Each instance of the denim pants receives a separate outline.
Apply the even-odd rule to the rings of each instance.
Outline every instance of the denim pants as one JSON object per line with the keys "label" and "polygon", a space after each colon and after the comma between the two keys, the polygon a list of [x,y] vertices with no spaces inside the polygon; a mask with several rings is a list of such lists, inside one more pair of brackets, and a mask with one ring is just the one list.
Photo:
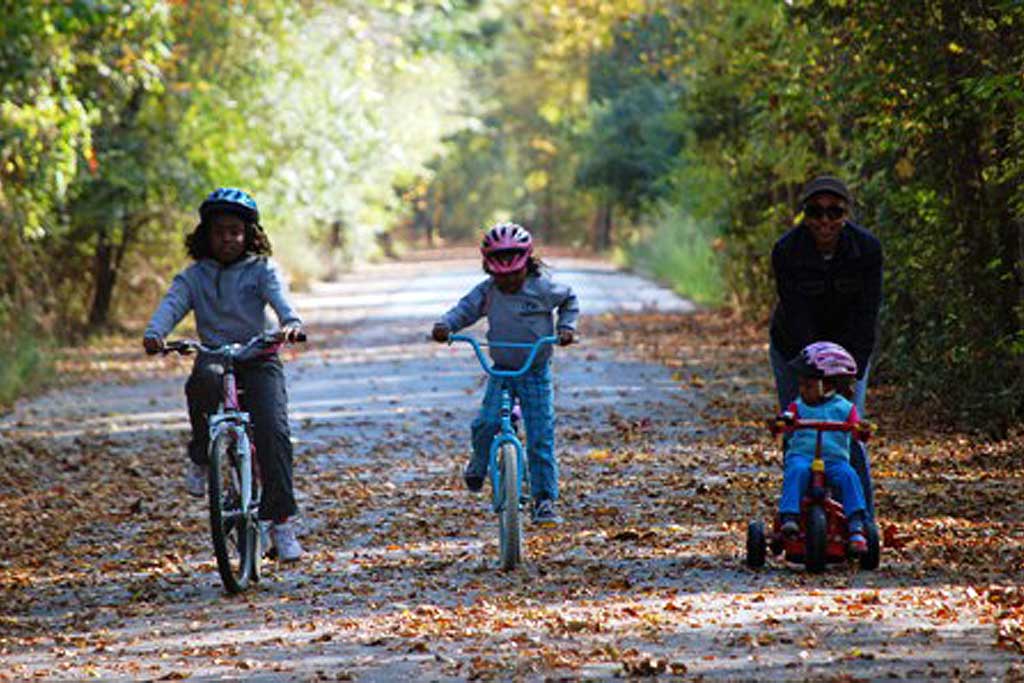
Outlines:
{"label": "denim pants", "polygon": [[[799,514],[801,499],[810,484],[812,456],[793,453],[785,457],[782,491],[779,507],[780,514]],[[865,500],[859,476],[848,462],[839,460],[825,460],[825,482],[840,489],[845,516],[848,518],[855,513],[865,511]]]}
{"label": "denim pants", "polygon": [[[293,493],[293,475],[292,471],[293,451],[287,414],[287,398],[283,366],[277,355],[234,364],[242,408],[249,413],[264,492],[259,511],[260,519],[283,521],[298,512]],[[216,411],[221,399],[221,388],[224,369],[217,358],[201,353],[196,359],[185,387],[193,436],[189,444],[189,457],[198,464],[207,464],[209,435],[207,415]]]}
{"label": "denim pants", "polygon": [[553,388],[550,362],[532,368],[522,376],[511,378],[489,378],[480,410],[471,425],[473,452],[472,458],[466,469],[467,473],[484,477],[488,470],[490,446],[493,438],[500,428],[501,389],[503,382],[507,386],[513,399],[519,398],[526,431],[526,451],[532,497],[536,500],[556,500],[558,496],[558,467],[554,453],[555,441],[554,437],[555,417],[553,403]]}
{"label": "denim pants", "polygon": [[[770,344],[769,351],[770,362],[775,379],[777,394],[780,410],[784,410],[798,395],[798,378],[796,372],[788,366],[787,360],[774,344]],[[867,448],[864,443],[851,439],[850,463],[859,476],[867,514],[870,519],[874,517],[873,489]],[[862,377],[856,381],[854,389],[854,403],[861,418],[865,416],[866,391],[871,367],[869,361]]]}

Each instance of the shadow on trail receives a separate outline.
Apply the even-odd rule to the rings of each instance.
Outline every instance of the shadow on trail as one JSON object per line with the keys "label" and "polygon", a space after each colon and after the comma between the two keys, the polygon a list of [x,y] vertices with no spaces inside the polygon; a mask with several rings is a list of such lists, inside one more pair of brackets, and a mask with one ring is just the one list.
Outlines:
{"label": "shadow on trail", "polygon": [[[311,321],[311,344],[286,362],[306,558],[298,565],[269,564],[261,584],[238,598],[223,595],[211,557],[204,502],[182,496],[185,365],[154,383],[150,378],[88,390],[113,404],[51,409],[69,428],[90,426],[82,436],[41,438],[30,469],[14,472],[0,498],[3,513],[25,524],[0,566],[0,598],[9,606],[0,622],[0,658],[15,677],[81,677],[83,656],[101,677],[232,676],[267,680],[355,677],[361,680],[573,677],[606,679],[679,665],[694,677],[792,680],[839,675],[949,678],[953,669],[1002,676],[1013,660],[993,647],[993,628],[969,588],[1012,577],[1020,556],[1021,483],[1006,459],[987,461],[965,453],[953,478],[936,459],[908,465],[885,440],[874,447],[880,520],[903,546],[883,549],[881,570],[867,573],[840,564],[815,577],[770,559],[768,568],[754,572],[742,566],[746,522],[770,517],[779,493],[781,455],[760,426],[772,405],[769,377],[760,336],[712,317],[695,324],[689,316],[620,317],[587,325],[582,345],[554,351],[562,527],[525,527],[527,566],[507,574],[497,570],[497,522],[484,495],[469,495],[460,479],[484,378],[469,351],[425,342],[432,318],[421,311],[417,317]],[[971,561],[946,540],[973,544]],[[1002,463],[980,478],[972,474],[986,464]]]}

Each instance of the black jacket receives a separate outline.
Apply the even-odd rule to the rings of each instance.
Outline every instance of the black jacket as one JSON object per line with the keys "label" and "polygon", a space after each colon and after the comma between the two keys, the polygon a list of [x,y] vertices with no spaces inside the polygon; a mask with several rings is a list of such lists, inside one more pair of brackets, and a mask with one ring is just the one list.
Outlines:
{"label": "black jacket", "polygon": [[882,288],[882,272],[883,258],[881,244],[871,233],[848,221],[841,230],[836,252],[827,262],[817,250],[809,229],[801,225],[789,231],[778,240],[772,249],[772,267],[779,299],[773,314],[770,331],[772,344],[788,359],[795,357],[804,346],[815,341],[829,341],[840,344],[854,356],[858,366],[858,378],[862,375],[876,343]]}

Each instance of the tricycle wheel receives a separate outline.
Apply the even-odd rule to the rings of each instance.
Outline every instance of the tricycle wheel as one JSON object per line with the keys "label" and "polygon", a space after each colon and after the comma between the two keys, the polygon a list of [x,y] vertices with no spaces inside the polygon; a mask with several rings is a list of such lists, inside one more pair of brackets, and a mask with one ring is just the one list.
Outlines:
{"label": "tricycle wheel", "polygon": [[765,531],[763,523],[759,521],[749,522],[747,531],[746,546],[746,564],[750,567],[756,569],[764,566],[766,558],[766,542]]}
{"label": "tricycle wheel", "polygon": [[819,505],[812,505],[807,512],[805,552],[805,565],[807,570],[812,573],[819,573],[825,570],[827,535],[827,521],[824,509]]}
{"label": "tricycle wheel", "polygon": [[861,569],[870,571],[875,570],[879,567],[880,561],[880,539],[877,525],[872,519],[865,523],[864,528],[867,545],[867,552],[863,554],[859,557],[859,565]]}

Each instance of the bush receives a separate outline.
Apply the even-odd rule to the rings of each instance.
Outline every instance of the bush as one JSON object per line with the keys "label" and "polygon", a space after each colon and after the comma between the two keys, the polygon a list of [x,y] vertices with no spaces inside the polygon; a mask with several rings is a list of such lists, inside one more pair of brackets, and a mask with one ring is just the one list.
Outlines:
{"label": "bush", "polygon": [[19,331],[12,334],[0,334],[0,409],[5,409],[11,406],[16,399],[44,377],[50,365],[44,352],[49,343],[30,331]]}
{"label": "bush", "polygon": [[702,305],[717,305],[723,302],[724,290],[721,267],[715,248],[717,235],[713,226],[700,222],[680,207],[669,207],[656,217],[651,227],[641,231],[636,244],[627,250],[627,260],[639,270],[650,274],[669,285],[678,293]]}

